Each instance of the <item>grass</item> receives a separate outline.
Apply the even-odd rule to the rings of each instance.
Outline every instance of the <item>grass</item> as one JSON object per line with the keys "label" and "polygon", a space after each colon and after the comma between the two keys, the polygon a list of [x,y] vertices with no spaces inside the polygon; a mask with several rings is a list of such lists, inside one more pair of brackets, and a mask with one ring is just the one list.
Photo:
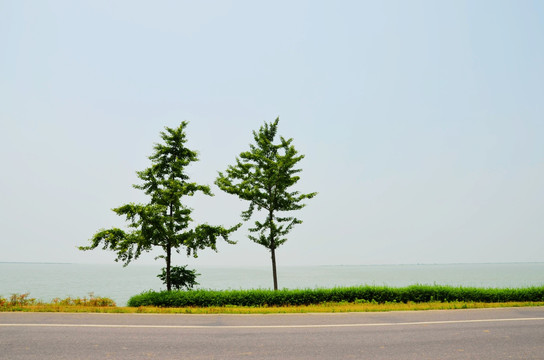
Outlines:
{"label": "grass", "polygon": [[172,307],[166,308],[150,306],[135,307],[64,305],[49,303],[0,307],[0,311],[9,312],[51,312],[74,313],[115,313],[138,314],[277,314],[310,313],[334,313],[357,312],[378,312],[401,311],[442,310],[491,308],[544,306],[544,302],[516,302],[494,303],[460,302],[430,302],[426,303],[386,303],[382,304],[374,303],[359,304],[351,303],[328,303],[312,305],[292,306],[252,307],[237,306],[209,307],[182,307],[176,308]]}
{"label": "grass", "polygon": [[[456,288],[436,286],[417,286],[405,288],[363,287],[363,289],[377,291],[381,289],[384,293],[367,292],[376,296],[369,299],[355,298],[351,301],[344,300],[326,301],[305,304],[259,305],[240,305],[230,304],[203,306],[188,305],[184,306],[164,306],[144,305],[124,307],[118,307],[113,300],[103,297],[96,297],[91,293],[88,298],[77,298],[53,299],[50,303],[32,298],[28,294],[14,294],[7,298],[0,297],[0,312],[44,312],[127,313],[182,314],[262,314],[285,313],[319,313],[409,311],[517,307],[544,306],[544,287],[523,289],[488,289]],[[305,299],[319,300],[315,292],[322,294],[340,294],[352,296],[362,294],[354,290],[359,288],[337,288],[335,289],[300,290],[285,290],[282,299],[294,299],[301,296]],[[435,297],[437,293],[444,295],[448,288],[458,297],[463,294],[473,296],[478,295],[489,301],[475,301],[464,299],[443,300],[448,298]],[[234,293],[234,299],[241,299],[243,294],[251,294],[261,299],[267,294],[268,290],[241,290]],[[172,292],[168,294],[148,292],[132,298],[153,294],[154,300],[186,295],[192,292]],[[233,291],[218,292],[206,290],[216,297],[219,292],[232,297]],[[525,300],[496,300],[506,297],[520,297]],[[404,294],[405,301],[396,301],[395,295]],[[409,300],[406,294],[410,294],[418,301]],[[202,294],[203,290],[197,290],[193,292]],[[394,301],[387,301],[388,295]],[[274,294],[281,293],[269,291]]]}
{"label": "grass", "polygon": [[64,311],[73,312],[80,310],[82,311],[86,311],[90,309],[113,309],[117,308],[116,303],[111,299],[103,297],[95,297],[93,293],[90,293],[88,298],[74,298],[68,297],[63,299],[57,298],[48,303],[42,301],[35,298],[31,298],[27,292],[23,294],[13,294],[8,298],[0,297],[0,311],[33,311],[56,312]]}

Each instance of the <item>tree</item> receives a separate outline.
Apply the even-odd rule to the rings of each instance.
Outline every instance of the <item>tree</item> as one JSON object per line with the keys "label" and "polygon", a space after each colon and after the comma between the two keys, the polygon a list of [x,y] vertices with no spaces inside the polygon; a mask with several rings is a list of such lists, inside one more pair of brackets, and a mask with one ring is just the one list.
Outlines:
{"label": "tree", "polygon": [[255,144],[250,144],[250,151],[242,152],[236,160],[236,165],[228,167],[225,174],[220,172],[215,182],[220,189],[230,194],[236,195],[241,199],[249,201],[249,209],[242,212],[241,216],[244,221],[249,221],[256,209],[265,211],[266,217],[263,222],[255,220],[255,226],[248,230],[258,236],[247,236],[253,241],[266,247],[270,251],[272,264],[274,289],[278,290],[276,266],[276,249],[286,241],[285,237],[296,224],[302,223],[302,221],[292,216],[288,216],[284,213],[298,210],[304,207],[303,200],[313,198],[317,193],[302,194],[289,189],[301,179],[297,174],[302,170],[294,168],[297,163],[304,158],[304,155],[299,155],[292,144],[293,138],[287,140],[282,137],[277,145],[273,143],[276,136],[279,119],[278,117],[272,124],[265,123],[258,132],[253,131]]}
{"label": "tree", "polygon": [[198,160],[197,153],[185,147],[186,140],[185,129],[188,123],[183,121],[178,128],[165,128],[166,132],[161,132],[161,137],[164,143],[155,145],[154,152],[149,158],[152,163],[151,167],[136,173],[143,183],[139,185],[132,185],[137,189],[142,190],[151,198],[148,204],[129,203],[112,210],[117,214],[125,217],[130,231],[114,228],[98,231],[90,240],[92,245],[79,247],[80,250],[91,250],[101,245],[104,250],[110,250],[117,253],[116,261],[122,261],[126,266],[141,255],[155,247],[161,247],[165,254],[158,257],[165,259],[166,267],[162,272],[169,292],[172,287],[171,271],[172,249],[179,253],[183,247],[187,255],[197,257],[197,251],[207,248],[217,251],[216,242],[219,237],[232,244],[236,242],[229,240],[229,234],[237,229],[241,224],[228,229],[221,226],[212,226],[205,223],[189,230],[192,209],[184,205],[181,200],[185,196],[192,196],[198,192],[213,197],[209,186],[190,182],[185,170],[189,164]]}
{"label": "tree", "polygon": [[[197,274],[195,270],[187,269],[187,265],[183,266],[175,266],[171,267],[170,282],[172,287],[176,290],[182,290],[184,287],[188,290],[192,289],[196,285],[200,285],[196,281],[196,277],[201,274]],[[157,275],[163,282],[163,283],[167,284],[167,273],[165,268],[163,268],[161,274]]]}

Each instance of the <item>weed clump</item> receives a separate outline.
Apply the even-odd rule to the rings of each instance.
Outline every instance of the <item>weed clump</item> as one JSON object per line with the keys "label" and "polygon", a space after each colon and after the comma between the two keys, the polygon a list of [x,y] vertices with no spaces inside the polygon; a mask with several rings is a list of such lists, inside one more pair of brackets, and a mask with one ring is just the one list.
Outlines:
{"label": "weed clump", "polygon": [[29,293],[25,293],[23,294],[13,294],[7,298],[0,296],[0,311],[18,311],[25,310],[25,308],[44,308],[53,306],[54,307],[61,307],[65,306],[86,308],[95,307],[116,307],[116,303],[112,299],[104,297],[96,297],[93,293],[89,293],[89,297],[77,298],[68,297],[63,299],[57,297],[48,303],[35,298],[31,298]]}

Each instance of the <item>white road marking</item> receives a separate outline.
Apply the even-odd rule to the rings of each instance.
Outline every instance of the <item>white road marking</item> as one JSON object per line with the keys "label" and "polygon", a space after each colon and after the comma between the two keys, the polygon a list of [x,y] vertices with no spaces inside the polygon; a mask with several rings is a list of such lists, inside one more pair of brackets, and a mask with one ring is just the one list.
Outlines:
{"label": "white road marking", "polygon": [[170,329],[270,329],[301,328],[331,328],[354,327],[372,327],[395,326],[414,326],[427,325],[450,324],[473,323],[508,322],[523,321],[544,321],[544,317],[539,317],[535,318],[516,318],[494,319],[458,320],[433,321],[415,322],[387,323],[365,323],[343,324],[328,324],[272,325],[220,325],[216,326],[210,325],[133,325],[111,324],[62,324],[46,323],[34,324],[30,323],[26,324],[22,323],[0,324],[0,327],[73,327],[96,328],[147,328]]}

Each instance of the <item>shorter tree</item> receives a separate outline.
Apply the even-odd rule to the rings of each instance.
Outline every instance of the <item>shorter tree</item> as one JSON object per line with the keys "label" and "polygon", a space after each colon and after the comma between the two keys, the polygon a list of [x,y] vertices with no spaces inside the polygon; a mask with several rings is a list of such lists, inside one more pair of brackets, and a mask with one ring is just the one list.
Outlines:
{"label": "shorter tree", "polygon": [[236,165],[227,167],[226,174],[220,172],[215,182],[220,189],[228,193],[236,195],[241,199],[249,201],[249,207],[247,211],[242,212],[242,219],[247,222],[253,214],[256,207],[258,211],[264,210],[266,214],[264,221],[255,221],[255,227],[249,229],[250,232],[259,234],[256,236],[247,236],[253,241],[264,246],[270,251],[272,264],[274,289],[278,289],[276,265],[276,249],[287,240],[286,236],[296,223],[301,225],[302,221],[292,216],[285,215],[285,213],[301,209],[305,206],[301,201],[315,197],[317,192],[303,194],[289,189],[301,179],[297,174],[302,170],[294,168],[297,163],[304,158],[304,155],[299,155],[292,144],[293,139],[285,139],[281,136],[278,144],[273,143],[276,137],[279,117],[271,124],[265,123],[258,132],[253,132],[255,144],[250,144],[250,151],[242,152],[236,160]]}
{"label": "shorter tree", "polygon": [[[176,290],[182,290],[184,287],[188,290],[192,289],[196,285],[200,285],[196,281],[196,277],[201,274],[197,274],[195,270],[191,270],[187,269],[187,265],[183,266],[175,266],[171,267],[171,271],[170,278],[171,286]],[[165,284],[167,284],[167,277],[166,270],[167,269],[163,268],[161,274],[157,275],[163,282]]]}
{"label": "shorter tree", "polygon": [[[112,210],[117,214],[126,218],[130,231],[114,228],[98,231],[91,239],[91,245],[78,247],[82,250],[91,250],[101,246],[105,250],[116,251],[117,257],[115,261],[122,261],[125,267],[144,252],[150,251],[155,247],[163,248],[164,254],[157,257],[165,259],[166,265],[159,276],[165,283],[169,292],[172,287],[172,250],[179,252],[184,248],[187,255],[197,257],[197,251],[207,248],[217,251],[216,242],[219,237],[232,244],[236,243],[229,240],[229,234],[236,230],[241,224],[228,229],[221,226],[212,226],[205,223],[189,230],[192,209],[184,205],[181,200],[185,196],[193,196],[197,191],[212,197],[209,186],[189,182],[189,177],[184,170],[190,163],[198,160],[197,153],[185,147],[186,138],[185,131],[188,122],[183,122],[176,129],[165,127],[166,131],[160,133],[165,144],[156,144],[154,153],[149,158],[152,163],[151,167],[137,173],[143,184],[133,186],[143,191],[151,198],[147,204],[127,204]],[[192,278],[184,266],[182,270],[176,269],[176,286],[187,286],[195,283],[196,273],[192,271]]]}

